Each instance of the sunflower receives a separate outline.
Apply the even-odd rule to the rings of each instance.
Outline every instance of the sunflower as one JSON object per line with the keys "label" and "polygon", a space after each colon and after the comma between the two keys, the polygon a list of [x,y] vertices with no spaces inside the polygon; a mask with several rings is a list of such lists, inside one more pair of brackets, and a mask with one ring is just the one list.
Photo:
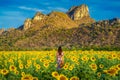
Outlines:
{"label": "sunflower", "polygon": [[104,66],[105,65],[101,64],[98,66],[102,69]]}
{"label": "sunflower", "polygon": [[49,61],[53,63],[54,61],[54,59],[52,59]]}
{"label": "sunflower", "polygon": [[110,56],[108,56],[107,59],[111,60],[113,58]]}
{"label": "sunflower", "polygon": [[117,65],[118,70],[120,70],[120,64]]}
{"label": "sunflower", "polygon": [[91,57],[90,60],[94,62],[96,59],[95,57]]}
{"label": "sunflower", "polygon": [[93,63],[90,65],[90,66],[93,71],[96,71],[97,69],[97,65]]}
{"label": "sunflower", "polygon": [[19,64],[19,68],[22,69],[24,68],[23,64]]}
{"label": "sunflower", "polygon": [[14,72],[15,75],[18,75],[19,73],[18,69],[17,71],[16,69]]}
{"label": "sunflower", "polygon": [[25,72],[21,72],[21,75],[24,76],[25,76]]}
{"label": "sunflower", "polygon": [[6,75],[10,72],[6,69],[2,69],[1,72],[1,74]]}
{"label": "sunflower", "polygon": [[65,75],[61,74],[60,75],[58,78],[58,80],[68,80],[68,79]]}
{"label": "sunflower", "polygon": [[119,54],[117,58],[118,58],[119,61],[120,59],[120,55]]}
{"label": "sunflower", "polygon": [[31,65],[30,64],[33,62],[31,60],[27,60],[27,64]]}
{"label": "sunflower", "polygon": [[33,77],[30,75],[28,74],[24,76],[20,79],[23,80],[33,80]]}
{"label": "sunflower", "polygon": [[40,62],[44,62],[44,61],[41,57]]}
{"label": "sunflower", "polygon": [[36,69],[40,69],[42,67],[38,64],[35,65]]}
{"label": "sunflower", "polygon": [[8,62],[13,63],[14,62],[13,59],[9,59]]}
{"label": "sunflower", "polygon": [[28,64],[26,64],[25,67],[27,69],[31,66]]}
{"label": "sunflower", "polygon": [[33,77],[33,80],[38,80],[38,78],[37,77]]}
{"label": "sunflower", "polygon": [[104,70],[105,73],[110,75],[111,76],[116,76],[114,75],[118,74],[118,70],[114,68],[111,68],[107,70]]}
{"label": "sunflower", "polygon": [[44,63],[44,67],[47,68],[48,68],[49,64],[50,63]]}
{"label": "sunflower", "polygon": [[112,76],[116,76],[114,75],[118,74],[118,70],[115,68],[111,68],[106,72],[109,72],[107,73],[111,75]]}
{"label": "sunflower", "polygon": [[63,65],[63,69],[67,70],[68,68],[69,67],[65,65],[64,67]]}
{"label": "sunflower", "polygon": [[73,56],[71,60],[74,62],[77,60],[76,57]]}
{"label": "sunflower", "polygon": [[112,56],[113,60],[114,59],[118,56],[117,55],[113,53]]}
{"label": "sunflower", "polygon": [[10,65],[9,69],[11,70],[9,71],[15,71],[16,69],[17,68],[13,65]]}
{"label": "sunflower", "polygon": [[99,77],[101,77],[101,72],[98,72],[97,75]]}
{"label": "sunflower", "polygon": [[69,66],[69,63],[65,63],[66,66]]}
{"label": "sunflower", "polygon": [[75,67],[71,66],[69,68],[70,71],[74,69],[73,68]]}
{"label": "sunflower", "polygon": [[59,76],[58,72],[54,71],[56,72],[52,72],[52,76],[56,78],[60,77]]}
{"label": "sunflower", "polygon": [[78,80],[80,79],[76,76],[74,76],[69,79],[71,80]]}
{"label": "sunflower", "polygon": [[88,61],[90,59],[86,56],[84,56],[80,59],[82,59],[82,61]]}

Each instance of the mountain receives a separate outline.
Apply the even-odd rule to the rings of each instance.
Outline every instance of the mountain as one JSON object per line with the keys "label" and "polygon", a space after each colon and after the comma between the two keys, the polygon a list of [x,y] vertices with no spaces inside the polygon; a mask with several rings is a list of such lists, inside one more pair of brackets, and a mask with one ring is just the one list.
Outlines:
{"label": "mountain", "polygon": [[30,28],[30,27],[33,28],[41,28],[51,26],[52,27],[56,27],[54,28],[59,27],[60,28],[61,27],[66,28],[70,28],[78,26],[78,24],[77,24],[72,20],[69,18],[67,14],[60,12],[56,12],[55,11],[51,12],[51,13],[47,15],[41,14],[43,13],[37,12],[36,15],[32,18],[34,19],[26,19],[23,26],[19,27],[18,29],[26,30]]}
{"label": "mountain", "polygon": [[50,13],[46,15],[40,12],[37,12],[32,19],[29,18],[25,20],[24,24],[17,28],[16,29],[12,28],[7,30],[1,29],[0,30],[0,50],[38,50],[51,48],[56,48],[61,45],[65,48],[69,49],[74,48],[113,48],[118,49],[120,50],[120,26],[120,20],[119,18],[115,18],[108,20],[95,21],[95,20],[90,17],[89,10],[87,5],[83,4],[84,5],[76,6],[75,6],[69,9],[67,13],[53,11]]}
{"label": "mountain", "polygon": [[26,19],[23,26],[19,27],[19,29],[27,30],[28,28],[32,27],[36,28],[37,27],[41,28],[39,27],[51,26],[57,28],[55,27],[71,28],[76,27],[83,23],[91,23],[95,22],[95,20],[91,18],[89,14],[89,10],[87,5],[84,4],[82,5],[70,8],[68,12],[67,13],[59,12],[54,11],[50,13],[47,15],[44,14],[40,12],[37,12],[33,18],[31,19],[27,18],[29,19]]}

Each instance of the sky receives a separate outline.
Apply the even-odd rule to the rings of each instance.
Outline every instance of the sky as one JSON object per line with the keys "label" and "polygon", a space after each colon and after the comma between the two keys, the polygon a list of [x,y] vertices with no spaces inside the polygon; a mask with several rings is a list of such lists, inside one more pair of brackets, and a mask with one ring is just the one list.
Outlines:
{"label": "sky", "polygon": [[11,28],[16,28],[23,24],[24,24],[24,22],[26,18],[30,18],[35,17],[33,16],[37,13],[35,12],[41,12],[45,14],[47,14],[51,12],[52,11],[58,11],[67,12],[70,8],[70,7],[74,6],[78,6],[82,4],[84,4],[88,5],[89,9],[90,16],[96,20],[96,21],[109,19],[116,18],[114,17],[120,18],[120,0],[0,0],[0,29],[2,28],[6,29]]}

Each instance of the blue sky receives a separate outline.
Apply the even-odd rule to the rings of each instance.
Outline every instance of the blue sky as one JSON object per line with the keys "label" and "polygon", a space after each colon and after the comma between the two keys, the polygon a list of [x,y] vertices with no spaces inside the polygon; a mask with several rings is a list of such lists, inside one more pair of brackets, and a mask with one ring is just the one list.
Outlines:
{"label": "blue sky", "polygon": [[67,12],[67,11],[70,7],[83,4],[87,4],[89,8],[89,12],[92,18],[93,18],[98,21],[98,20],[102,20],[109,19],[116,17],[120,18],[120,0],[0,0],[0,28],[4,28],[7,29],[13,27],[17,28],[18,27],[23,24],[25,19],[28,18],[32,18],[35,14],[35,13],[39,11],[45,14],[47,14],[51,12],[52,11],[58,11]]}

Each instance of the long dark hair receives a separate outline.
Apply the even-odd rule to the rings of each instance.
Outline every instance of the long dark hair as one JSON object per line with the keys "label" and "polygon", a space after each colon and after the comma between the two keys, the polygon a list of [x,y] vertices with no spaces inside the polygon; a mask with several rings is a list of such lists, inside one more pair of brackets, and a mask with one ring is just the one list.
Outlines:
{"label": "long dark hair", "polygon": [[62,51],[62,47],[60,46],[59,45],[58,50],[59,55],[61,55]]}

